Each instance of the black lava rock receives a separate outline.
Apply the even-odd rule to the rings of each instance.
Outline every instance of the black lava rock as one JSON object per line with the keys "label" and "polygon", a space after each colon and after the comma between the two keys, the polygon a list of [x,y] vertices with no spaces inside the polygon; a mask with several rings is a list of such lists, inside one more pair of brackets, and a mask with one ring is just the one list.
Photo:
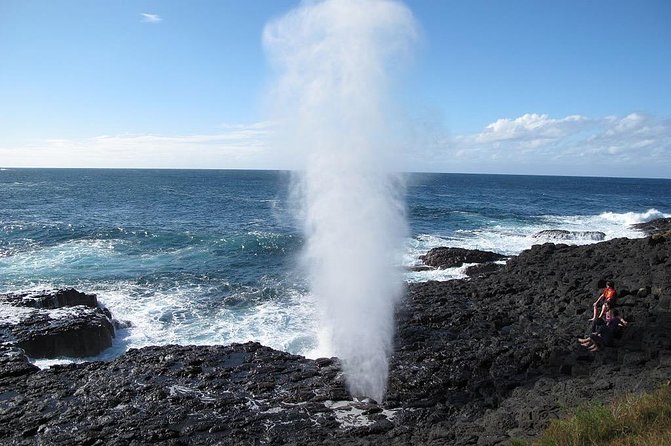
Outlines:
{"label": "black lava rock", "polygon": [[96,296],[79,292],[72,289],[53,292],[10,294],[0,295],[0,305],[8,312],[14,313],[10,320],[0,320],[0,342],[7,345],[14,345],[24,350],[27,355],[33,358],[80,357],[96,356],[111,345],[115,332],[110,313],[98,304]]}
{"label": "black lava rock", "polygon": [[479,263],[490,262],[505,259],[505,256],[493,252],[460,248],[438,247],[430,250],[426,255],[420,256],[420,259],[427,265],[441,269],[461,266],[465,263]]}
{"label": "black lava rock", "polygon": [[643,232],[647,235],[651,235],[667,233],[671,232],[671,218],[659,218],[649,222],[634,224],[633,227]]}
{"label": "black lava rock", "polygon": [[542,230],[533,235],[534,238],[540,238],[552,241],[555,240],[586,240],[601,241],[605,239],[606,235],[604,232],[598,231],[572,231],[557,229],[552,229],[550,230]]}

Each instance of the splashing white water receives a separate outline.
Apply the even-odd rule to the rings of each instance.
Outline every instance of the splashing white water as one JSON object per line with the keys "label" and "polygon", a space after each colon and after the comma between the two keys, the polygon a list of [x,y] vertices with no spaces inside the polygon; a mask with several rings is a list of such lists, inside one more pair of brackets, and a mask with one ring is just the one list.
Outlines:
{"label": "splashing white water", "polygon": [[326,0],[308,2],[268,25],[264,31],[264,43],[278,70],[278,80],[272,95],[284,133],[282,157],[300,161],[300,173],[295,182],[302,205],[302,219],[307,237],[305,263],[310,275],[312,292],[317,296],[322,309],[324,330],[328,335],[322,349],[341,357],[350,391],[355,396],[368,396],[380,400],[385,393],[393,334],[393,309],[403,290],[401,258],[406,230],[402,182],[394,172],[389,109],[390,74],[410,47],[416,35],[416,24],[410,11],[398,2],[386,0]]}

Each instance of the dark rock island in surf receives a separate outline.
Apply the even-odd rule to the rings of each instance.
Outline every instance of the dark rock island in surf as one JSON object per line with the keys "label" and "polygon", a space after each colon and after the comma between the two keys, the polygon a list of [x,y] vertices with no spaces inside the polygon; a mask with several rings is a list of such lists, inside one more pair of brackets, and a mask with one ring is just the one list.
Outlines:
{"label": "dark rock island in surf", "polygon": [[604,232],[598,231],[572,231],[557,229],[553,229],[549,230],[543,230],[533,235],[534,238],[543,239],[549,241],[563,241],[582,240],[601,241],[605,239],[606,235]]}
{"label": "dark rock island in surf", "polygon": [[[6,347],[0,362],[0,442],[4,444],[49,444],[58,445],[125,444],[208,445],[212,444],[377,445],[494,445],[537,435],[551,419],[563,415],[566,409],[587,401],[608,400],[625,392],[650,390],[668,381],[671,371],[671,236],[660,233],[644,239],[617,239],[585,246],[554,244],[535,245],[497,270],[472,279],[412,284],[397,312],[397,335],[386,402],[350,402],[336,358],[310,360],[251,343],[209,347],[167,346],[132,350],[113,361],[75,364],[37,371],[18,350]],[[614,345],[592,354],[575,342],[587,331],[591,307],[606,279],[614,279],[618,293],[618,306],[629,324]]]}
{"label": "dark rock island in surf", "polygon": [[109,311],[98,304],[96,296],[79,292],[73,289],[52,292],[12,294],[0,294],[0,305],[13,314],[13,320],[0,323],[0,342],[7,346],[14,345],[24,350],[27,355],[34,358],[79,357],[96,356],[111,345],[115,335],[114,322]]}
{"label": "dark rock island in surf", "polygon": [[420,258],[426,265],[433,267],[442,269],[447,268],[459,267],[466,263],[479,263],[492,262],[504,259],[508,257],[493,252],[471,249],[444,247],[439,247],[431,249],[426,255],[420,256]]}

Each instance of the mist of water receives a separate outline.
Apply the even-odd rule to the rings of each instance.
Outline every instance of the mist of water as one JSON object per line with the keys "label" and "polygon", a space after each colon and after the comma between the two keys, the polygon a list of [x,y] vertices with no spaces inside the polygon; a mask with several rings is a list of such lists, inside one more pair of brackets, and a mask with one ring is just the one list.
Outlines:
{"label": "mist of water", "polygon": [[395,172],[397,157],[391,135],[395,132],[390,97],[394,74],[408,54],[416,37],[416,24],[411,12],[401,3],[388,0],[324,0],[307,2],[267,25],[263,37],[267,52],[278,73],[270,97],[283,138],[278,143],[280,157],[298,167],[294,185],[302,206],[301,220],[306,234],[305,263],[310,276],[311,291],[320,301],[324,334],[321,344],[322,353],[336,354],[342,361],[350,393],[358,397],[368,396],[381,401],[385,393],[394,332],[393,307],[404,292],[400,262],[406,229],[403,181]]}

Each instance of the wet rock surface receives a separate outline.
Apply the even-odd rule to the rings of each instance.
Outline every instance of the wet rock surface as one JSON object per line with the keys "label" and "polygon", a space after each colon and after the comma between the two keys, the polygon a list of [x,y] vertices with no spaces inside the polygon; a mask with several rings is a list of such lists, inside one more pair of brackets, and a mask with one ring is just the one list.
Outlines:
{"label": "wet rock surface", "polygon": [[572,240],[586,240],[601,241],[605,239],[606,235],[604,232],[598,231],[572,231],[557,229],[552,229],[550,230],[542,230],[533,235],[534,238],[544,239],[550,241],[559,240],[557,241],[565,240],[563,241]]}
{"label": "wet rock surface", "polygon": [[431,249],[426,255],[420,256],[420,258],[426,265],[433,267],[442,269],[446,268],[459,267],[466,263],[480,263],[491,262],[504,259],[508,257],[493,252],[460,248],[442,247],[439,247]]}
{"label": "wet rock surface", "polygon": [[671,231],[671,218],[659,218],[661,219],[656,219],[649,222],[634,224],[633,227],[643,232],[647,235],[651,235],[667,233]]}
{"label": "wet rock surface", "polygon": [[4,317],[0,318],[0,341],[3,345],[20,347],[29,356],[35,358],[54,358],[62,356],[75,357],[85,357],[98,355],[111,345],[115,332],[111,315],[107,309],[99,306],[95,295],[82,293],[72,289],[51,292],[12,294],[0,294],[0,306]]}
{"label": "wet rock surface", "polygon": [[[509,260],[501,269],[471,279],[410,285],[397,314],[397,335],[386,402],[349,400],[337,358],[310,360],[251,343],[228,346],[164,346],[132,350],[113,361],[53,367],[48,370],[35,370],[15,348],[0,360],[0,444],[119,444],[167,444],[418,445],[494,445],[536,435],[550,420],[565,413],[566,408],[590,400],[608,400],[625,392],[649,390],[667,382],[671,374],[671,239],[659,236],[639,240],[618,239],[577,248],[559,244],[538,245]],[[591,354],[575,341],[586,332],[592,304],[607,279],[615,280],[619,308],[630,323],[612,346]]]}

